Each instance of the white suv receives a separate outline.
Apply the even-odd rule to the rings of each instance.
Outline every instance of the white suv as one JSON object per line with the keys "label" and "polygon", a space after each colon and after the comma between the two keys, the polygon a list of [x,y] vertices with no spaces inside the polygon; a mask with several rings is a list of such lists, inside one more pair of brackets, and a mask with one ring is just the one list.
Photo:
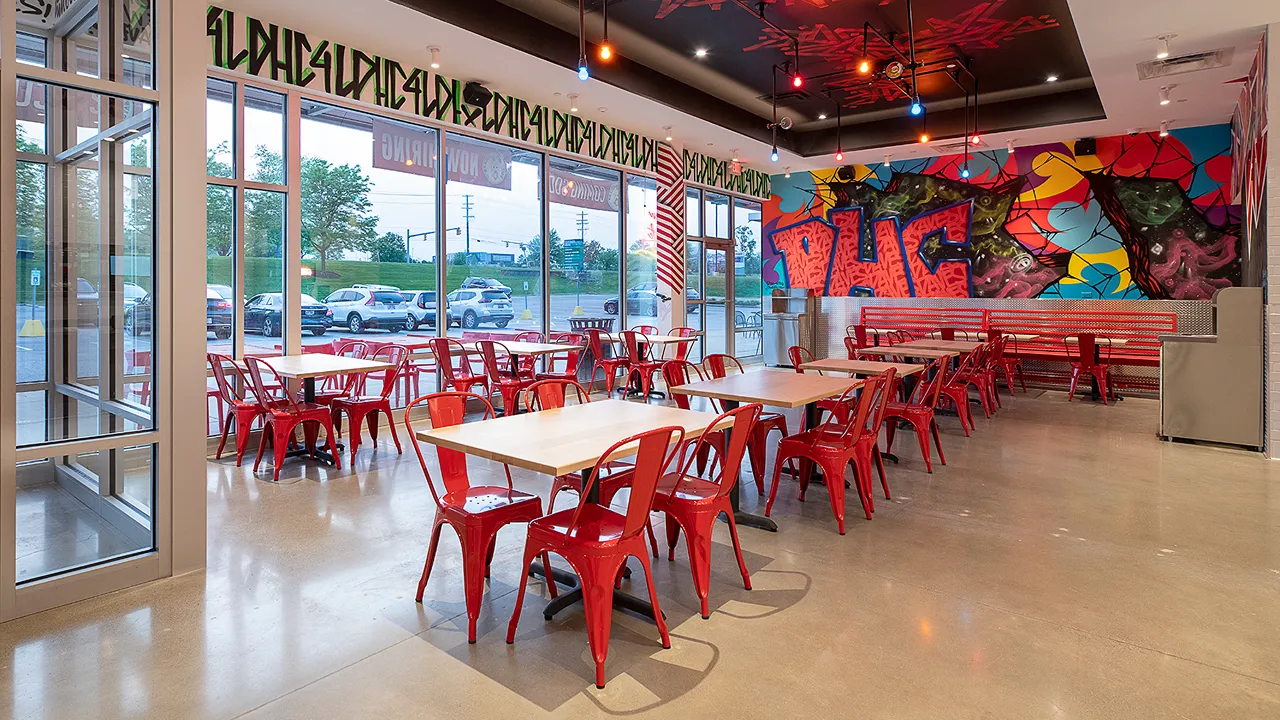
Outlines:
{"label": "white suv", "polygon": [[493,289],[459,289],[447,295],[447,315],[450,323],[457,322],[461,327],[469,329],[475,328],[481,323],[492,323],[499,328],[504,328],[510,323],[514,316],[509,296],[504,291]]}
{"label": "white suv", "polygon": [[333,322],[335,326],[345,326],[351,333],[360,333],[372,329],[381,329],[393,332],[399,332],[414,325],[407,304],[398,289],[381,286],[370,287],[357,285],[352,287],[335,291],[325,298],[324,303],[333,311]]}

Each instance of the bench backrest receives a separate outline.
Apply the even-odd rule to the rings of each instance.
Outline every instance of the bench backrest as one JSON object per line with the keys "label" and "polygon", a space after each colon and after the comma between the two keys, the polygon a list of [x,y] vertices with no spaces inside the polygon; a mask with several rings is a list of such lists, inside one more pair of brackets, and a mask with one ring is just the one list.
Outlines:
{"label": "bench backrest", "polygon": [[1078,311],[1002,310],[994,309],[988,311],[987,321],[989,329],[997,329],[1008,332],[1032,334],[1043,336],[1034,343],[1052,343],[1059,346],[1064,337],[1081,333],[1091,333],[1128,341],[1120,351],[1129,354],[1159,353],[1159,335],[1177,334],[1177,317],[1175,313],[1126,311]]}
{"label": "bench backrest", "polygon": [[984,320],[986,311],[976,308],[953,308],[908,306],[863,306],[861,310],[861,324],[869,328],[893,330],[904,330],[914,334],[925,334],[943,328],[981,334],[985,330]]}

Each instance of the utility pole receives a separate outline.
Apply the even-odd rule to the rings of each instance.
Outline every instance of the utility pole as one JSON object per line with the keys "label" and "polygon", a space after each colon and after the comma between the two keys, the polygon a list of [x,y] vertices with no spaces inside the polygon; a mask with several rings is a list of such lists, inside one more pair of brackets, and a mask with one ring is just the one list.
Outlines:
{"label": "utility pole", "polygon": [[586,211],[580,211],[577,221],[577,225],[579,232],[580,262],[579,266],[575,269],[575,275],[577,279],[575,314],[581,314],[581,278],[583,269],[585,266],[585,232],[590,223]]}
{"label": "utility pole", "polygon": [[470,225],[470,221],[475,217],[472,213],[474,206],[471,199],[473,196],[470,194],[464,194],[463,210],[464,212],[463,218],[465,222],[466,256],[469,265],[471,258],[471,249],[470,244],[471,240]]}

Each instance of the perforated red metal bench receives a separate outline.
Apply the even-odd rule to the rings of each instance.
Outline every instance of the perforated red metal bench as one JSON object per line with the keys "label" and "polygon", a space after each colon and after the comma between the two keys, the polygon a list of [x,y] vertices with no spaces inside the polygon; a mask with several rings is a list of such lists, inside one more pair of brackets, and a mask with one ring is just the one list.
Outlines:
{"label": "perforated red metal bench", "polygon": [[929,307],[879,306],[864,306],[861,310],[861,324],[869,328],[887,330],[901,330],[920,337],[939,330],[945,337],[957,333],[979,336],[985,334],[985,310],[979,309]]}

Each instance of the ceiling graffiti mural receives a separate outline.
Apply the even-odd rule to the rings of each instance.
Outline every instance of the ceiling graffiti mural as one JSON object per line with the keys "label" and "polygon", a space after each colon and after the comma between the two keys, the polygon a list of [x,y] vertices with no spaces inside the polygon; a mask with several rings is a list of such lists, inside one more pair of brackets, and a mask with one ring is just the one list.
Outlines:
{"label": "ceiling graffiti mural", "polygon": [[1229,129],[1226,125],[1175,130],[1167,138],[1155,133],[1097,139],[1095,149],[1076,142],[975,153],[968,160],[971,178],[960,178],[965,156],[957,155],[868,166],[860,165],[773,178],[773,196],[765,210],[764,281],[771,286],[803,286],[827,295],[872,295],[882,297],[1016,297],[1128,299],[1208,299],[1216,289],[1241,283],[1239,207],[1231,204],[1226,184],[1231,174]]}

